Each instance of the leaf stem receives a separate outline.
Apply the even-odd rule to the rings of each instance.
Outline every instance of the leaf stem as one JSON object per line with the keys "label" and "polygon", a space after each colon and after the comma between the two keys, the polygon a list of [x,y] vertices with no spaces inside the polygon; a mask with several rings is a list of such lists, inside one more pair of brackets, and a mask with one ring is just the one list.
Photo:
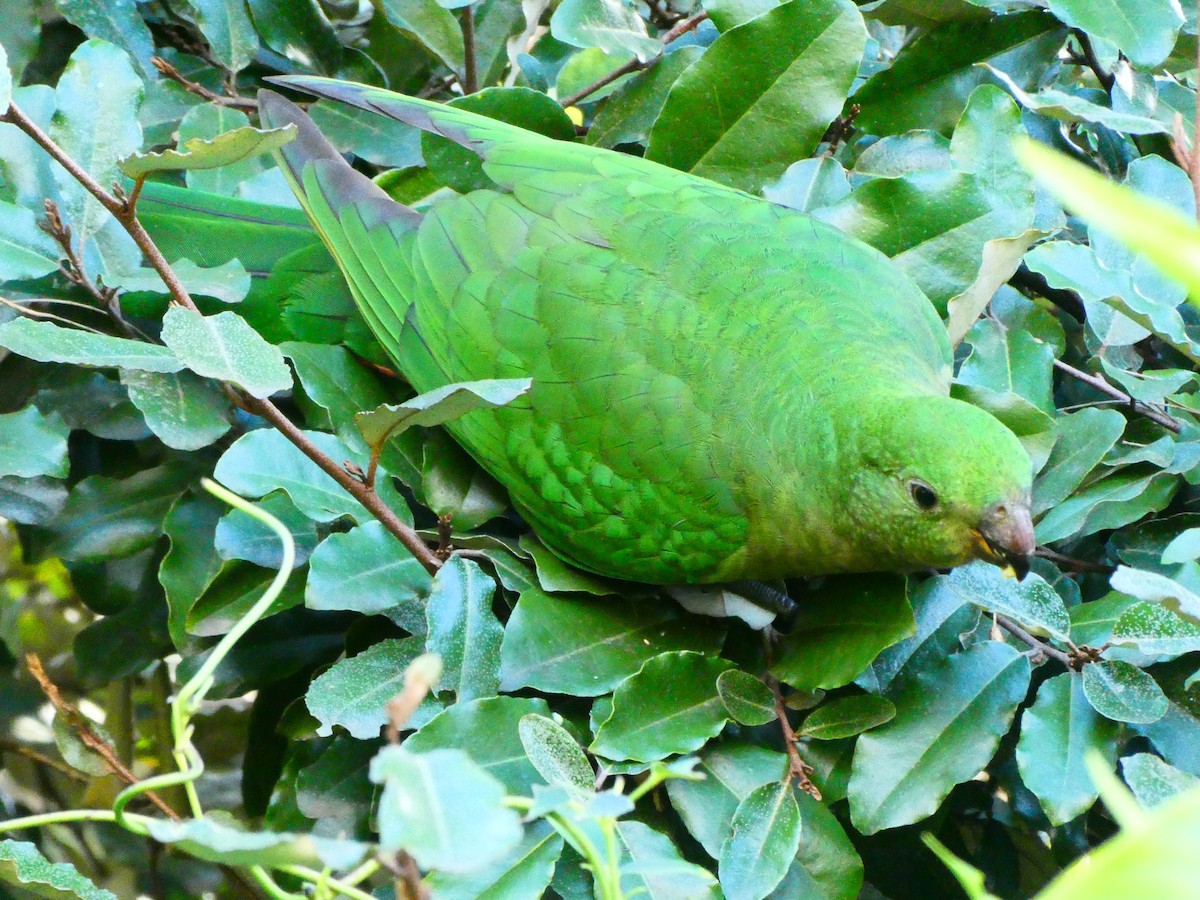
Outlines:
{"label": "leaf stem", "polygon": [[473,94],[479,90],[479,84],[477,68],[478,63],[476,45],[476,27],[474,5],[469,3],[463,10],[460,23],[464,47],[464,69],[462,83],[463,94]]}
{"label": "leaf stem", "polygon": [[1028,645],[1032,649],[1044,655],[1061,663],[1070,670],[1078,671],[1081,666],[1079,659],[1037,638],[1016,623],[1004,616],[996,614],[995,621],[999,626]]}

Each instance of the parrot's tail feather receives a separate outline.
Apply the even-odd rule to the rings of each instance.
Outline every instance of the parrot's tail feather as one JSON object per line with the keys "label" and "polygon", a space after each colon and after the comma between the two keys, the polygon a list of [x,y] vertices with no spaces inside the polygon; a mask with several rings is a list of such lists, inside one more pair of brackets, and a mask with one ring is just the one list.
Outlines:
{"label": "parrot's tail feather", "polygon": [[540,137],[510,125],[444,104],[406,96],[375,87],[314,76],[274,76],[265,80],[309,93],[321,98],[337,101],[405,123],[424,131],[442,136],[484,157],[493,142],[516,137],[522,142],[537,141]]}
{"label": "parrot's tail feather", "polygon": [[329,207],[334,210],[353,205],[363,210],[370,209],[379,222],[402,218],[415,227],[421,220],[420,214],[397,202],[367,177],[350,166],[301,109],[289,100],[271,91],[261,90],[258,96],[261,119],[265,127],[280,127],[291,123],[297,130],[297,138],[276,152],[281,165],[302,203],[311,216],[310,201],[304,191],[303,171],[306,165],[328,160],[321,168],[320,188]]}

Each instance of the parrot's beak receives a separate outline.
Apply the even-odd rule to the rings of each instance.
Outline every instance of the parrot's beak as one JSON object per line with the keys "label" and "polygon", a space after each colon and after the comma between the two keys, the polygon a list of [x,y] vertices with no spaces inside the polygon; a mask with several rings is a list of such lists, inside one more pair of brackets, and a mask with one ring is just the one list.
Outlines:
{"label": "parrot's beak", "polygon": [[992,505],[986,510],[976,533],[980,557],[1001,567],[1005,574],[1023,580],[1030,570],[1030,563],[1036,544],[1031,516],[1028,504],[1021,502],[1001,502]]}

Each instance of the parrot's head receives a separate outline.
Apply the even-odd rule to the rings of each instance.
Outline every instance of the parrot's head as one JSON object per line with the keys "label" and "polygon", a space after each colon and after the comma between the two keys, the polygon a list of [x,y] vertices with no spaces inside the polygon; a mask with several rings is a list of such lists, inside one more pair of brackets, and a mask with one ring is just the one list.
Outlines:
{"label": "parrot's head", "polygon": [[874,553],[887,558],[889,569],[949,568],[978,558],[988,561],[1023,579],[1035,546],[1030,507],[1032,464],[1022,445],[1008,428],[982,409],[947,397],[922,397],[889,403],[867,415],[857,436],[858,458],[852,481],[850,514]]}

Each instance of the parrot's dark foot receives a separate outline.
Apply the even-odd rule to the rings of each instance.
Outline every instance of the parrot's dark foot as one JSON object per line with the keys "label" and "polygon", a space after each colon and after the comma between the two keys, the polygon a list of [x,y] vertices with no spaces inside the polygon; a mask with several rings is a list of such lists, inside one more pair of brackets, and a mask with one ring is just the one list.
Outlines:
{"label": "parrot's dark foot", "polygon": [[783,740],[789,761],[788,780],[793,780],[797,786],[818,801],[822,799],[821,792],[809,776],[814,770],[812,766],[805,762],[801,756],[797,746],[798,738],[790,722],[780,684],[773,676],[767,675],[766,682],[774,695],[775,711],[783,736]]}

